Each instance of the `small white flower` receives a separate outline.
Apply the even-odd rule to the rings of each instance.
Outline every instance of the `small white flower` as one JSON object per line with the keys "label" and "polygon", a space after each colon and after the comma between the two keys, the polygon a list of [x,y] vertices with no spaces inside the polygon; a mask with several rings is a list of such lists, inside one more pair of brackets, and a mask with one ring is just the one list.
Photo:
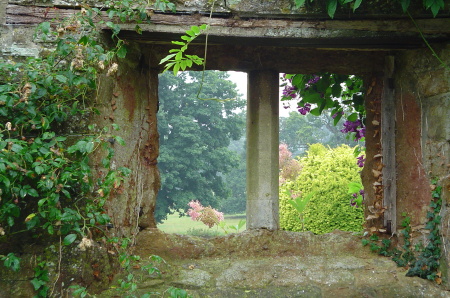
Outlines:
{"label": "small white flower", "polygon": [[78,245],[77,247],[82,251],[86,251],[86,249],[93,246],[93,242],[92,240],[85,237],[83,237],[81,241]]}
{"label": "small white flower", "polygon": [[5,232],[3,228],[1,226],[0,229],[0,236],[4,236],[5,234]]}
{"label": "small white flower", "polygon": [[6,128],[9,132],[12,128],[11,122],[7,122],[6,124]]}
{"label": "small white flower", "polygon": [[108,76],[110,76],[117,72],[118,68],[118,64],[117,63],[113,63],[108,70],[107,75]]}
{"label": "small white flower", "polygon": [[80,59],[76,58],[72,60],[71,64],[71,68],[74,69],[81,69],[83,67],[84,61]]}

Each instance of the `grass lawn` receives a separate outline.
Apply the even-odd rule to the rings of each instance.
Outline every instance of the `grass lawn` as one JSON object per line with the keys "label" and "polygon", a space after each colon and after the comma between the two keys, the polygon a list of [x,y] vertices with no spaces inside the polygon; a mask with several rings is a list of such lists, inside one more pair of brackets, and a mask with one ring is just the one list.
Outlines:
{"label": "grass lawn", "polygon": [[[159,229],[167,233],[188,234],[198,236],[210,236],[225,235],[225,233],[222,229],[215,226],[211,228],[209,228],[201,222],[194,221],[188,216],[179,217],[179,213],[174,213],[176,214],[169,215],[166,221],[158,225]],[[224,215],[226,226],[233,225],[237,225],[239,221],[246,218],[246,214],[238,214],[234,215]],[[231,229],[227,229],[229,233],[236,231]],[[245,224],[239,231],[245,230]]]}

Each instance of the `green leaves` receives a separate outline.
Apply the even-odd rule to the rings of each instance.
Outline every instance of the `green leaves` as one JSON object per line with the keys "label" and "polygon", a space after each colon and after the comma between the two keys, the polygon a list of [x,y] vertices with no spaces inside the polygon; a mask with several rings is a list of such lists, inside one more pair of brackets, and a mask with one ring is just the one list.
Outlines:
{"label": "green leaves", "polygon": [[16,257],[14,253],[8,253],[6,256],[0,255],[0,261],[1,259],[4,263],[4,266],[14,271],[18,271],[20,268],[20,258]]}
{"label": "green leaves", "polygon": [[66,235],[63,241],[64,246],[65,245],[69,245],[71,244],[76,240],[77,236],[76,234],[70,234]]}
{"label": "green leaves", "polygon": [[205,23],[200,26],[193,26],[188,30],[186,31],[186,35],[181,36],[182,41],[172,41],[172,44],[181,46],[179,49],[175,48],[168,51],[171,53],[162,59],[159,64],[165,64],[164,72],[171,69],[175,77],[180,70],[184,71],[185,70],[192,67],[193,64],[200,65],[204,64],[204,59],[199,57],[196,55],[185,55],[184,53],[188,48],[189,44],[196,38],[209,28]]}
{"label": "green leaves", "polygon": [[360,6],[363,0],[355,0],[354,4],[353,5],[353,12]]}
{"label": "green leaves", "polygon": [[294,0],[294,9],[298,9],[304,5],[306,1],[307,0]]}
{"label": "green leaves", "polygon": [[436,17],[440,10],[440,9],[444,9],[444,0],[424,0],[424,7],[425,5],[426,9],[430,9],[434,17]]}
{"label": "green leaves", "polygon": [[[364,212],[362,208],[351,207],[348,192],[348,184],[353,181],[359,181],[359,170],[354,160],[352,149],[347,146],[343,146],[333,149],[328,149],[320,144],[310,145],[306,156],[300,159],[302,169],[299,176],[294,179],[280,185],[280,227],[286,230],[302,231],[302,225],[298,220],[299,213],[295,207],[299,207],[303,214],[305,230],[318,234],[330,232],[336,229],[348,231],[361,231],[364,220]],[[301,198],[308,198],[310,203],[300,202],[293,205],[292,194]]]}
{"label": "green leaves", "polygon": [[330,17],[330,18],[334,18],[334,15],[336,11],[338,0],[326,0],[326,6],[327,12]]}
{"label": "green leaves", "polygon": [[301,215],[304,211],[307,205],[311,199],[314,194],[315,193],[310,193],[303,197],[298,197],[292,200],[289,200],[288,203],[292,205],[297,211]]}
{"label": "green leaves", "polygon": [[116,53],[118,57],[123,59],[124,58],[125,58],[127,53],[127,49],[125,45],[122,44],[119,49],[118,49]]}

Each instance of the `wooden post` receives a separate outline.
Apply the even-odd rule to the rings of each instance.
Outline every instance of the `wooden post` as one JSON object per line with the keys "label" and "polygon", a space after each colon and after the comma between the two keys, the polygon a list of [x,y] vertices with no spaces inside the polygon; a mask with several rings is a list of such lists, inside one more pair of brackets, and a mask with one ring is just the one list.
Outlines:
{"label": "wooden post", "polygon": [[396,163],[395,140],[395,104],[393,80],[394,66],[394,56],[386,56],[385,67],[382,101],[381,99],[381,136],[383,167],[382,172],[383,196],[383,206],[387,208],[384,214],[384,224],[389,234],[396,233],[397,228],[396,207]]}

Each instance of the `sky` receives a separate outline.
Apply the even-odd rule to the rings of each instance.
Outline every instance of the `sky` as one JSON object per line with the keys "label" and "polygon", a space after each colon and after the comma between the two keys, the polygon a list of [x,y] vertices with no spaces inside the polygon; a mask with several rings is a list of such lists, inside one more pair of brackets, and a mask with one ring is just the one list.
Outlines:
{"label": "sky", "polygon": [[[230,75],[229,81],[230,80],[236,84],[238,89],[238,93],[242,94],[245,99],[247,96],[247,73],[243,72],[229,71],[228,72]],[[281,102],[280,100],[280,106],[279,110],[280,114],[280,117],[288,117],[289,113],[296,110],[296,101],[289,102],[290,108],[285,110],[284,105],[286,105],[286,102]],[[280,89],[280,95],[281,93],[281,87]]]}

